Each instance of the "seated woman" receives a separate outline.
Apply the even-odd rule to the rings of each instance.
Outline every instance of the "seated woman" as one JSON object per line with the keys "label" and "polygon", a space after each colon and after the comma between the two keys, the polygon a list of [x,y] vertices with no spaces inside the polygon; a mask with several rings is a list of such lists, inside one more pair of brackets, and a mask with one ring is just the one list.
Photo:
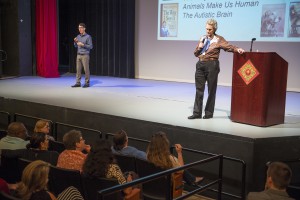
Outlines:
{"label": "seated woman", "polygon": [[81,132],[76,130],[72,130],[63,135],[63,142],[66,149],[62,152],[60,154],[58,158],[57,164],[57,168],[58,167],[66,169],[70,169],[75,170],[82,171],[83,163],[84,163],[87,156],[87,154],[83,153],[83,151],[90,152],[90,145],[85,144],[85,141],[83,137]]}
{"label": "seated woman", "polygon": [[49,141],[46,134],[44,133],[33,133],[30,139],[30,143],[25,147],[27,147],[27,151],[25,151],[21,157],[28,160],[42,160],[48,162],[53,165],[56,165],[57,163],[58,158],[59,154],[57,152],[53,151],[48,151]]}
{"label": "seated woman", "polygon": [[[170,144],[168,139],[165,133],[160,131],[152,135],[152,137],[147,149],[147,160],[152,163],[156,166],[161,168],[164,169],[169,169],[177,167],[183,166],[184,164],[182,153],[182,146],[179,144],[175,144],[175,146],[178,157],[176,157],[170,153]],[[200,183],[203,179],[203,177],[196,177],[188,172],[186,169],[183,173],[183,177],[185,181],[189,184],[196,184]]]}
{"label": "seated woman", "polygon": [[[124,183],[132,181],[132,179],[131,175],[128,175],[127,180],[125,178],[119,166],[117,165],[112,152],[110,142],[106,140],[100,140],[95,143],[87,157],[83,166],[83,175],[88,177],[103,178],[115,178],[117,179],[119,184],[124,184]],[[137,191],[136,189],[132,189],[132,187],[130,187],[123,190],[126,196],[127,195],[132,195],[132,193],[136,193]]]}
{"label": "seated woman", "polygon": [[28,143],[26,147],[27,149],[44,150],[48,150],[49,144],[49,140],[46,134],[44,133],[33,133],[31,137],[30,136],[30,140],[29,145]]}
{"label": "seated woman", "polygon": [[[46,162],[40,160],[36,160],[31,163],[23,170],[21,182],[17,183],[16,194],[17,197],[23,200],[55,200],[56,198],[53,193],[52,193],[47,189],[49,169],[50,169],[50,164]],[[71,186],[66,189],[59,195],[57,199],[62,200],[66,199],[67,200],[71,199],[84,200],[80,193],[77,189]]]}
{"label": "seated woman", "polygon": [[50,131],[50,126],[49,121],[45,120],[38,120],[35,125],[34,132],[35,133],[44,133],[46,134],[48,139],[54,141],[54,137],[53,137],[49,135]]}

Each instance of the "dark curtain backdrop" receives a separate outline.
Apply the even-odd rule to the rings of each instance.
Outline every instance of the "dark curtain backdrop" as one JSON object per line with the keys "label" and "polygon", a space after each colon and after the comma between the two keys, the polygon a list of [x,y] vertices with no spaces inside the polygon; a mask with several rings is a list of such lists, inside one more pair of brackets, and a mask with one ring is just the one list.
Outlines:
{"label": "dark curtain backdrop", "polygon": [[76,72],[76,50],[73,45],[73,38],[79,34],[78,29],[78,25],[81,21],[86,24],[86,32],[92,36],[94,49],[93,47],[90,56],[90,68],[91,74],[95,75],[121,77],[134,78],[134,44],[135,4],[135,0],[59,0],[59,38],[60,36],[59,47],[60,65],[70,66],[70,72]]}
{"label": "dark curtain backdrop", "polygon": [[36,52],[37,74],[40,76],[49,78],[52,77],[59,77],[58,68],[58,49],[57,42],[58,44],[57,35],[57,5],[56,0],[36,0],[36,8],[35,12],[36,16]]}

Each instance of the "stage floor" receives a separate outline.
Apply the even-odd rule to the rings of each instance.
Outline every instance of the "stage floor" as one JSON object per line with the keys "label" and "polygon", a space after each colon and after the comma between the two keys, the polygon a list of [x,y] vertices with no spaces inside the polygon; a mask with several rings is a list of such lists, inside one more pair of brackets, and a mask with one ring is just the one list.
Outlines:
{"label": "stage floor", "polygon": [[[188,83],[184,83],[135,79],[130,79],[109,77],[91,76],[91,87],[87,88],[70,88],[75,82],[75,74],[66,74],[58,78],[46,78],[31,76],[0,80],[0,96],[6,98],[14,99],[63,107],[128,118],[136,119],[201,130],[205,130],[215,132],[250,138],[264,138],[275,137],[296,136],[300,136],[300,93],[294,92],[287,92],[285,116],[285,123],[269,127],[259,127],[232,122],[230,118],[231,92],[231,87],[218,86],[214,118],[207,120],[200,119],[188,120],[187,117],[192,114],[195,91],[195,84]],[[208,97],[206,92],[205,97]]]}

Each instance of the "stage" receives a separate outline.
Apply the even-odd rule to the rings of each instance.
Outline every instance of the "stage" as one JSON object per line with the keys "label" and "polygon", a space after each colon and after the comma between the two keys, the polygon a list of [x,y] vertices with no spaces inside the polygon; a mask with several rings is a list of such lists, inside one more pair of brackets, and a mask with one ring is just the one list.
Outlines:
{"label": "stage", "polygon": [[[192,114],[195,91],[195,86],[191,83],[184,83],[148,80],[91,76],[90,88],[70,88],[75,82],[75,74],[65,74],[58,78],[44,78],[32,76],[0,80],[0,110],[12,113],[19,113],[49,119],[55,122],[62,122],[99,130],[104,133],[124,129],[130,136],[148,140],[154,132],[161,130],[167,133],[171,143],[180,143],[185,147],[224,155],[244,160],[247,165],[247,191],[263,188],[265,162],[271,160],[283,160],[297,158],[300,154],[300,93],[292,92],[286,92],[285,123],[268,127],[260,127],[232,122],[230,119],[231,87],[218,86],[214,118],[206,120],[202,119],[188,120],[187,117]],[[231,176],[235,173],[235,169],[229,165],[223,176]],[[239,179],[238,174],[231,179]],[[63,135],[58,135],[57,139],[61,139]]]}
{"label": "stage", "polygon": [[232,135],[249,138],[262,138],[277,137],[296,136],[300,136],[300,93],[291,92],[287,92],[285,116],[285,123],[265,128],[249,125],[231,122],[230,117],[231,93],[231,87],[218,86],[214,118],[207,120],[200,119],[188,120],[187,117],[192,114],[194,100],[195,90],[194,84],[147,80],[91,76],[91,88],[71,88],[70,86],[74,84],[75,78],[75,74],[68,74],[58,78],[22,77],[4,80],[0,80],[0,96],[6,98],[32,102],[62,107],[98,113],[165,124],[171,125]]}

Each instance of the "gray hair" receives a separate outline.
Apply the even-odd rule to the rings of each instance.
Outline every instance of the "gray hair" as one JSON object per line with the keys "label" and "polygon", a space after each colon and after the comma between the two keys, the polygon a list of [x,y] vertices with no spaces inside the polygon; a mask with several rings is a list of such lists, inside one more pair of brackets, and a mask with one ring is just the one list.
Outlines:
{"label": "gray hair", "polygon": [[217,21],[214,19],[208,19],[206,23],[207,24],[213,26],[213,27],[215,31],[215,33],[218,27]]}

